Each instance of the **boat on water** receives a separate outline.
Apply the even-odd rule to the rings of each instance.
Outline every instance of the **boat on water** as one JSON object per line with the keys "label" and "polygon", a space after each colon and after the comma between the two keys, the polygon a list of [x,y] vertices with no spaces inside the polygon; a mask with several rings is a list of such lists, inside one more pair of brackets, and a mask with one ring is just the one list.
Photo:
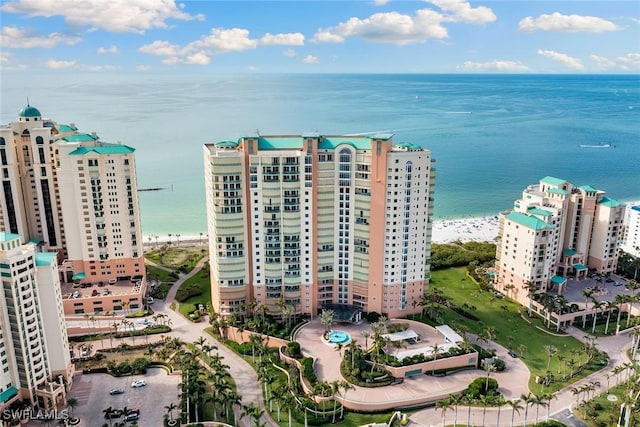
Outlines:
{"label": "boat on water", "polygon": [[602,143],[600,144],[580,144],[579,147],[582,148],[609,148],[613,147],[612,145],[607,143],[607,144]]}

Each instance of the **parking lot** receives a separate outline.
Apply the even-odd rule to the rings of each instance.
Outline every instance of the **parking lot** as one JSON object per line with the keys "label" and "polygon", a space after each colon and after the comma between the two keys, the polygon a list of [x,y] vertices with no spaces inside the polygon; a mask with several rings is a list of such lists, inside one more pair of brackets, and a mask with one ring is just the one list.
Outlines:
{"label": "parking lot", "polygon": [[[99,427],[108,422],[104,417],[103,410],[109,407],[115,409],[132,408],[140,408],[140,416],[138,422],[139,426],[162,426],[165,412],[164,408],[172,402],[178,405],[178,385],[180,381],[180,375],[167,375],[165,370],[155,368],[148,370],[146,375],[127,376],[116,378],[106,374],[100,374],[76,375],[72,389],[68,397],[75,397],[80,402],[74,410],[74,415],[80,418],[82,427]],[[143,387],[135,388],[130,387],[133,381],[144,379],[147,385]],[[110,395],[110,389],[119,388],[124,390],[123,394]],[[123,418],[112,420],[122,422]],[[176,409],[174,416],[178,415]]]}

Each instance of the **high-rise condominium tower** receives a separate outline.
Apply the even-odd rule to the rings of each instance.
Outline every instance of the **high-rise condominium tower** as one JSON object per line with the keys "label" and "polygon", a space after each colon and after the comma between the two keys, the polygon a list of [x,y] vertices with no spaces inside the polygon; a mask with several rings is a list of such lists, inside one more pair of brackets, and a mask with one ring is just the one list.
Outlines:
{"label": "high-rise condominium tower", "polygon": [[530,292],[557,290],[571,277],[585,277],[590,269],[602,274],[613,273],[617,265],[619,240],[622,235],[625,205],[606,196],[605,192],[589,186],[575,187],[567,181],[552,177],[545,177],[538,184],[530,185],[523,191],[522,198],[515,201],[513,210],[501,215],[496,257],[496,285],[498,289],[523,304],[527,304]]}
{"label": "high-rise condominium tower", "polygon": [[141,231],[137,192],[134,149],[125,145],[102,142],[96,134],[79,133],[75,125],[64,125],[42,117],[40,111],[31,105],[20,110],[18,120],[0,128],[0,175],[2,183],[2,194],[0,198],[0,231],[12,233],[37,243],[40,249],[58,252],[61,281],[83,283],[91,285],[110,283],[119,285],[109,294],[78,290],[79,297],[71,298],[73,292],[65,289],[64,300],[65,313],[78,314],[115,311],[125,308],[132,309],[142,308],[142,296],[145,289]]}
{"label": "high-rise condominium tower", "polygon": [[0,231],[0,277],[2,281],[0,292],[0,411],[16,399],[27,399],[42,408],[62,409],[66,407],[65,399],[66,387],[71,385],[73,373],[65,324],[56,253],[37,251],[34,243],[21,244],[20,236]]}
{"label": "high-rise condominium tower", "polygon": [[235,309],[255,303],[278,315],[285,306],[293,313],[316,315],[322,308],[333,308],[346,319],[357,320],[361,311],[382,313],[394,317],[420,311],[419,302],[428,284],[431,231],[432,196],[435,174],[430,151],[410,143],[394,143],[391,135],[359,136],[331,136],[306,134],[295,136],[254,136],[205,145],[204,151],[213,308],[223,316],[229,316]]}

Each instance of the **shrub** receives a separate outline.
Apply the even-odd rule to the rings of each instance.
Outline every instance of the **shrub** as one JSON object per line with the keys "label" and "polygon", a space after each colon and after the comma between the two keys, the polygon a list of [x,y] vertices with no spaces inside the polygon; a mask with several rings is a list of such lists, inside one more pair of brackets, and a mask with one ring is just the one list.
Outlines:
{"label": "shrub", "polygon": [[404,331],[408,329],[409,329],[409,324],[405,323],[392,323],[388,325],[387,326],[387,332],[390,333],[394,333]]}
{"label": "shrub", "polygon": [[291,357],[298,358],[301,354],[301,348],[299,343],[295,341],[292,341],[287,344],[286,349],[286,353]]}
{"label": "shrub", "polygon": [[303,376],[309,381],[311,386],[313,387],[313,386],[317,381],[317,377],[313,369],[313,358],[302,358],[301,363],[303,371]]}
{"label": "shrub", "polygon": [[190,284],[186,286],[181,286],[176,293],[175,299],[179,302],[183,302],[188,299],[192,297],[202,295],[203,292],[197,284]]}
{"label": "shrub", "polygon": [[505,362],[501,359],[494,359],[494,361],[493,363],[496,369],[496,371],[501,372],[505,370],[506,366]]}
{"label": "shrub", "polygon": [[380,314],[374,311],[372,312],[366,313],[365,317],[367,321],[371,323],[376,323],[374,322],[378,321],[381,316]]}
{"label": "shrub", "polygon": [[481,395],[490,396],[497,396],[498,382],[494,378],[490,378],[487,382],[487,378],[481,377],[471,382],[468,387],[463,393],[468,396],[472,399],[479,399]]}

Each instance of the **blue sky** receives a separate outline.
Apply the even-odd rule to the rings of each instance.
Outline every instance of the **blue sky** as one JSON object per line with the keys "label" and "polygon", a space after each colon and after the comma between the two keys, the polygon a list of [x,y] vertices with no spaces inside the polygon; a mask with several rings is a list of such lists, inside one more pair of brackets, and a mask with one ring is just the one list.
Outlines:
{"label": "blue sky", "polygon": [[373,0],[361,1],[198,1],[176,2],[171,0],[1,0],[0,64],[2,73],[138,72],[143,73],[449,73],[638,73],[640,69],[640,2],[636,0],[620,1],[476,1],[448,0],[416,1]]}

